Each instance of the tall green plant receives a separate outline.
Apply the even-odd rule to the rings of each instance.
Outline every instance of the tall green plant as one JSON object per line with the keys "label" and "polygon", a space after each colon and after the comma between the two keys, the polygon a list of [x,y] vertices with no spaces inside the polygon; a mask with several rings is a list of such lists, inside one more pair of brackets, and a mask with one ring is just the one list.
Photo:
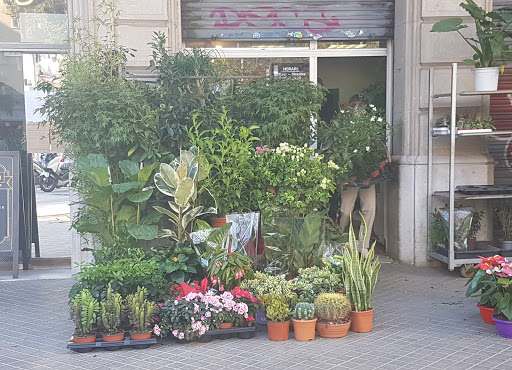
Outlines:
{"label": "tall green plant", "polygon": [[[371,299],[374,293],[376,283],[378,279],[378,275],[381,265],[374,251],[375,243],[367,253],[364,249],[360,254],[358,251],[358,243],[362,243],[362,241],[358,242],[356,238],[351,220],[349,232],[349,241],[346,246],[342,257],[343,273],[343,281],[345,285],[346,295],[349,301],[353,302],[355,311],[366,311],[371,309]],[[364,228],[364,232],[361,234],[363,241],[366,236],[366,224],[363,217],[362,227]]]}
{"label": "tall green plant", "polygon": [[476,38],[464,36],[460,31],[461,29],[468,28],[468,25],[463,25],[463,18],[451,18],[442,20],[433,25],[431,32],[457,32],[474,51],[475,53],[471,59],[464,60],[465,63],[472,64],[481,68],[494,66],[496,60],[502,57],[509,59],[512,55],[509,51],[509,45],[506,39],[512,37],[512,31],[507,30],[512,23],[512,12],[498,11],[493,11],[487,12],[482,8],[476,4],[474,0],[466,0],[466,3],[462,2],[460,6],[469,13],[474,20],[476,29]]}
{"label": "tall green plant", "polygon": [[227,109],[223,108],[222,112],[213,112],[218,121],[217,129],[203,130],[201,118],[198,114],[193,117],[194,124],[188,131],[190,143],[201,151],[210,164],[211,170],[205,182],[207,187],[212,194],[216,201],[218,213],[221,217],[233,212],[251,211],[257,209],[256,198],[251,190],[257,188],[254,183],[257,179],[250,161],[254,143],[260,139],[253,135],[253,130],[258,128],[254,126],[248,127],[238,126],[228,115]]}
{"label": "tall green plant", "polygon": [[101,324],[105,330],[104,334],[111,335],[115,335],[119,334],[124,333],[124,329],[122,327],[124,304],[121,294],[112,292],[112,288],[109,282],[105,301],[100,302],[101,306]]}
{"label": "tall green plant", "polygon": [[152,331],[152,325],[157,309],[157,307],[154,302],[147,300],[147,290],[143,287],[139,287],[136,293],[130,295],[126,297],[128,311],[128,315],[130,320],[131,328],[130,332],[133,334],[144,334]]}
{"label": "tall green plant", "polygon": [[213,214],[217,213],[216,208],[212,207],[196,206],[196,202],[198,195],[206,189],[198,185],[208,176],[210,166],[204,156],[198,155],[193,151],[181,151],[179,157],[169,164],[162,163],[160,166],[160,172],[156,173],[154,177],[155,184],[159,191],[173,200],[168,201],[169,209],[158,206],[153,207],[159,212],[168,216],[174,229],[164,229],[162,236],[169,237],[177,242],[182,243],[190,239],[189,235],[193,229],[195,220],[199,217],[206,214]]}
{"label": "tall green plant", "polygon": [[312,143],[311,119],[320,120],[319,113],[325,98],[326,90],[323,86],[313,84],[306,80],[281,79],[268,79],[238,86],[235,92],[229,108],[234,118],[241,124],[248,126],[255,125],[259,128],[254,132],[261,140],[262,144],[274,148],[285,142],[291,144],[300,146]]}
{"label": "tall green plant", "polygon": [[86,183],[82,186],[83,206],[72,226],[82,233],[92,233],[98,236],[102,245],[112,245],[116,243],[126,244],[127,247],[137,245],[137,240],[152,240],[157,237],[158,227],[154,224],[159,221],[161,215],[149,208],[147,204],[153,193],[153,189],[148,189],[147,185],[153,172],[158,165],[157,163],[141,168],[137,163],[127,160],[120,161],[118,165],[124,178],[125,182],[116,183],[112,181],[109,164],[102,154],[89,154],[88,156],[76,159],[79,180]]}

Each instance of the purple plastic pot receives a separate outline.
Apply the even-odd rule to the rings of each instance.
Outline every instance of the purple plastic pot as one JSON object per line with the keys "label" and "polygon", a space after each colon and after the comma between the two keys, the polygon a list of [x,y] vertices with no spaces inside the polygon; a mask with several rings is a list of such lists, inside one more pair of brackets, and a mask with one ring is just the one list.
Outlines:
{"label": "purple plastic pot", "polygon": [[500,335],[501,336],[507,338],[512,338],[512,322],[495,318],[493,316],[494,322],[495,320],[497,330]]}
{"label": "purple plastic pot", "polygon": [[256,312],[255,319],[256,323],[262,325],[266,325],[267,322],[266,317],[266,313],[265,309],[259,310],[261,311]]}

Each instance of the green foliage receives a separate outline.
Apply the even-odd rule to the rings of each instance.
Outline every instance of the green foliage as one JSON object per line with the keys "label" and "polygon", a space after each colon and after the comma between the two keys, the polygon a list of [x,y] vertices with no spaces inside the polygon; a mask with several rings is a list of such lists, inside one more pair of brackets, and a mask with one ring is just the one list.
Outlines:
{"label": "green foliage", "polygon": [[257,148],[258,152],[252,159],[256,180],[252,187],[256,187],[260,192],[253,192],[258,198],[259,205],[264,214],[264,218],[269,218],[275,214],[283,214],[293,216],[302,216],[315,210],[324,210],[328,207],[329,201],[335,189],[335,178],[345,171],[343,165],[339,166],[332,162],[325,162],[323,156],[316,153],[312,148],[305,146],[295,146],[282,143],[274,150],[266,148]]}
{"label": "green foliage", "polygon": [[281,273],[287,273],[293,277],[298,269],[321,265],[323,250],[321,247],[323,236],[323,225],[324,213],[318,212],[310,212],[303,218],[290,217],[286,218],[283,217],[275,218],[274,223],[265,233],[269,235],[267,238],[268,243],[266,251],[266,256],[267,260],[272,262],[272,265],[280,269]]}
{"label": "green foliage", "polygon": [[199,182],[203,181],[208,175],[210,166],[204,156],[196,155],[194,151],[181,151],[179,157],[169,164],[160,164],[160,172],[156,173],[154,177],[155,184],[159,191],[165,195],[172,198],[168,203],[170,208],[168,209],[158,206],[153,207],[159,212],[168,216],[175,230],[164,229],[162,237],[169,237],[177,242],[183,243],[189,239],[189,234],[193,229],[195,221],[198,217],[207,214],[214,214],[218,211],[213,207],[195,206],[198,195],[202,193],[206,188],[199,187]]}
{"label": "green foliage", "polygon": [[99,302],[92,296],[90,290],[84,289],[71,300],[71,314],[76,326],[74,335],[78,337],[88,337],[96,334],[96,330],[95,325],[97,321],[97,315],[99,311]]}
{"label": "green foliage", "polygon": [[137,240],[152,240],[157,237],[158,227],[152,224],[158,222],[161,216],[146,205],[154,192],[146,187],[153,172],[158,164],[151,164],[141,169],[137,163],[127,160],[120,161],[119,166],[124,182],[113,182],[109,172],[111,168],[105,157],[100,154],[89,154],[88,156],[78,158],[76,163],[79,174],[79,185],[82,189],[83,205],[73,225],[79,233],[91,233],[97,235],[102,245],[123,245],[127,247],[137,246]]}
{"label": "green foliage", "polygon": [[471,225],[467,238],[470,239],[475,239],[478,232],[481,228],[481,222],[485,214],[486,213],[482,210],[483,211],[474,211],[472,216]]}
{"label": "green foliage", "polygon": [[[457,120],[456,125],[458,129],[489,129],[487,128],[495,129],[495,126],[491,123],[493,123],[492,117],[489,116],[488,118],[484,119],[475,118],[471,118],[468,114],[460,116],[457,116]],[[448,123],[451,116],[447,115],[448,119]]]}
{"label": "green foliage", "polygon": [[315,309],[315,314],[318,318],[319,321],[327,323],[334,323],[336,324],[346,322],[348,318],[351,308],[350,302],[345,295],[338,293],[321,293],[316,299],[314,303]]}
{"label": "green foliage", "polygon": [[154,247],[153,249],[154,253],[151,259],[159,264],[161,270],[165,272],[166,280],[172,283],[179,283],[196,279],[200,279],[202,276],[202,267],[199,254],[197,254],[195,249],[191,247],[190,242],[181,243],[175,242],[170,246]]}
{"label": "green foliage", "polygon": [[272,275],[266,274],[258,271],[254,273],[254,278],[252,279],[245,280],[240,283],[240,288],[247,290],[254,296],[262,297],[268,294],[274,294],[287,296],[291,294],[293,286],[293,282],[286,280],[284,276],[280,275]]}
{"label": "green foliage", "polygon": [[508,200],[504,200],[500,205],[496,207],[495,212],[498,219],[502,227],[503,233],[503,240],[512,240],[512,201]]}
{"label": "green foliage", "polygon": [[329,123],[319,125],[318,132],[319,151],[324,154],[326,159],[332,161],[341,168],[349,168],[339,174],[337,180],[345,180],[353,176],[363,179],[370,177],[370,173],[379,168],[379,164],[387,158],[386,136],[387,124],[383,113],[371,104],[367,109],[360,107],[350,107],[340,111]]}
{"label": "green foliage", "polygon": [[274,295],[268,295],[263,297],[263,301],[266,309],[266,316],[268,320],[276,322],[282,322],[287,320],[291,314],[289,303],[289,297],[285,296],[273,294]]}
{"label": "green foliage", "polygon": [[339,275],[332,272],[325,268],[318,268],[317,266],[298,270],[298,276],[294,281],[294,290],[297,294],[300,302],[306,302],[313,303],[319,294],[327,292],[338,292],[342,287]]}
{"label": "green foliage", "polygon": [[127,260],[119,260],[105,265],[83,266],[80,272],[76,274],[78,282],[72,289],[70,293],[70,299],[82,289],[88,289],[96,299],[103,299],[106,295],[108,286],[111,284],[112,290],[119,293],[124,297],[137,291],[137,287],[142,286],[146,287],[151,300],[162,301],[168,296],[168,292],[171,285],[165,278],[164,273],[157,262],[144,260],[142,261],[125,259]]}
{"label": "green foliage", "polygon": [[101,308],[101,323],[104,329],[104,334],[109,335],[115,335],[119,334],[124,333],[124,328],[122,327],[122,323],[124,316],[124,308],[125,310],[124,302],[120,294],[112,292],[111,283],[108,286],[106,297],[103,301],[100,302]]}
{"label": "green foliage", "polygon": [[341,255],[331,255],[331,256],[323,258],[322,263],[325,269],[326,269],[337,275],[340,279],[342,286],[344,285],[342,280],[343,274],[342,263],[343,265],[343,256]]}
{"label": "green foliage", "polygon": [[227,110],[223,107],[221,112],[213,112],[217,124],[215,128],[208,130],[202,128],[203,122],[201,116],[196,114],[193,118],[194,125],[187,131],[191,145],[198,148],[201,154],[204,155],[211,167],[209,175],[205,182],[207,187],[217,202],[218,215],[223,216],[235,212],[251,211],[257,209],[256,198],[252,192],[257,179],[250,162],[253,151],[254,142],[260,140],[251,133],[258,127],[256,126],[246,127],[236,126],[236,122],[229,118]]}
{"label": "green foliage", "polygon": [[119,245],[119,243],[115,243],[112,245],[103,245],[101,249],[84,249],[92,252],[94,257],[94,265],[105,265],[112,262],[123,259],[127,259],[140,261],[145,258],[145,253],[141,248],[137,247],[126,247],[123,245]]}
{"label": "green foliage", "polygon": [[314,319],[315,315],[315,307],[313,303],[309,303],[301,302],[296,305],[294,310],[293,313],[293,318],[297,320],[310,320]]}
{"label": "green foliage", "polygon": [[204,257],[208,260],[208,275],[212,283],[212,286],[218,289],[221,287],[227,291],[231,290],[236,286],[244,279],[250,280],[255,276],[252,267],[252,260],[247,256],[235,251],[233,252],[227,252],[223,247],[218,247],[205,253]]}
{"label": "green foliage", "polygon": [[[375,257],[375,243],[368,252],[364,251],[360,254],[357,248],[358,242],[356,239],[351,219],[349,234],[349,243],[347,243],[343,256],[343,280],[347,297],[354,305],[354,311],[366,311],[371,309],[371,299],[373,295],[378,278],[378,274],[381,266],[378,257]],[[361,236],[363,241],[367,232],[363,232]],[[366,230],[366,224],[363,218],[364,230]]]}
{"label": "green foliage", "polygon": [[478,268],[473,267],[468,270],[468,274],[472,275],[468,280],[466,284],[468,287],[466,291],[466,297],[479,297],[479,305],[489,308],[495,308],[497,305],[497,299],[496,294],[498,291],[498,285],[495,279],[491,275],[487,274],[485,270]]}
{"label": "green foliage", "polygon": [[20,0],[2,0],[6,8],[6,14],[14,18],[18,18],[21,9],[23,13],[35,13],[58,14],[66,14],[68,9],[67,8],[67,0],[33,0],[31,4],[25,5],[22,7],[16,3]]}
{"label": "green foliage", "polygon": [[449,231],[447,226],[437,209],[431,214],[432,220],[431,225],[429,230],[430,236],[430,243],[433,248],[439,245],[441,246],[445,246],[449,239]]}
{"label": "green foliage", "polygon": [[265,80],[239,85],[228,108],[238,123],[247,126],[255,125],[259,127],[256,133],[262,143],[271,147],[276,147],[281,143],[287,143],[300,146],[312,143],[311,118],[320,120],[319,113],[325,98],[326,90],[323,86],[313,84],[307,80],[295,79],[267,79]]}
{"label": "green foliage", "polygon": [[495,11],[487,12],[472,0],[466,0],[466,3],[460,3],[460,6],[469,13],[474,20],[476,28],[476,38],[464,36],[459,30],[469,27],[463,24],[463,18],[454,18],[444,19],[433,25],[431,32],[457,32],[475,52],[471,59],[466,59],[465,62],[469,64],[473,64],[477,67],[481,68],[494,66],[495,62],[502,57],[509,59],[512,55],[509,51],[509,45],[506,40],[512,36],[512,31],[506,30],[512,23],[512,12],[507,11]]}
{"label": "green foliage", "polygon": [[130,332],[133,334],[144,334],[152,331],[152,327],[155,315],[157,311],[157,307],[155,303],[147,299],[148,295],[146,287],[138,287],[136,293],[127,296],[126,301],[131,328]]}
{"label": "green foliage", "polygon": [[156,32],[150,45],[153,50],[150,65],[157,77],[157,86],[150,91],[150,101],[154,109],[161,109],[162,113],[159,117],[159,131],[163,145],[171,149],[175,155],[179,155],[179,148],[188,147],[187,130],[192,124],[192,115],[195,110],[206,106],[210,103],[212,91],[217,91],[220,84],[219,75],[222,69],[218,60],[212,64],[212,58],[218,57],[212,53],[201,49],[196,49],[170,54],[167,49],[167,41],[165,35]]}

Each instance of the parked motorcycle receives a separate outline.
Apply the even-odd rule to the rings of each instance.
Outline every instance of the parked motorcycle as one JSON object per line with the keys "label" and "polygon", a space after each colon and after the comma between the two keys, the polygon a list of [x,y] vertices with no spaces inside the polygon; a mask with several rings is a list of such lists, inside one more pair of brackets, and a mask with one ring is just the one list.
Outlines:
{"label": "parked motorcycle", "polygon": [[50,192],[57,188],[67,186],[69,182],[69,171],[73,162],[60,154],[55,154],[51,153],[46,155],[43,161],[43,172],[39,176],[39,185],[42,191],[46,192]]}

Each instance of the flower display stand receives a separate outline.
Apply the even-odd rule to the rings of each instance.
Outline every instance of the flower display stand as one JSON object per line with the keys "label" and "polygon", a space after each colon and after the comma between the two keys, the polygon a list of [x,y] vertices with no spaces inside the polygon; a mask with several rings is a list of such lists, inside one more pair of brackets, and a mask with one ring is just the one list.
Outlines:
{"label": "flower display stand", "polygon": [[126,347],[131,348],[140,349],[144,349],[148,348],[152,345],[157,344],[157,339],[154,335],[150,339],[138,340],[132,340],[129,335],[125,335],[125,339],[121,341],[113,341],[109,342],[103,341],[102,337],[98,337],[95,342],[89,343],[74,343],[72,336],[68,343],[67,348],[73,351],[81,353],[91,352],[95,349],[100,348],[110,351],[118,350]]}

